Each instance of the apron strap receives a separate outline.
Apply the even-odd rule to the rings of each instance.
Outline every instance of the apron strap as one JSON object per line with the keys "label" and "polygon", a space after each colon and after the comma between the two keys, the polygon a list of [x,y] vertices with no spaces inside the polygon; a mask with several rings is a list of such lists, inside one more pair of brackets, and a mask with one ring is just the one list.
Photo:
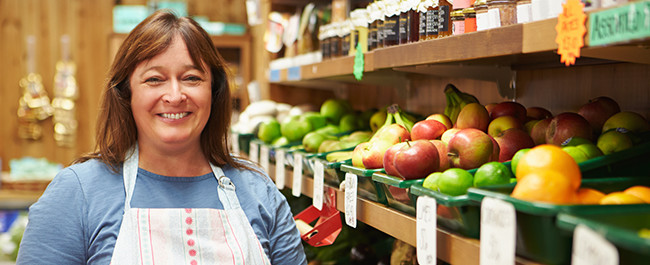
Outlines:
{"label": "apron strap", "polygon": [[127,153],[123,167],[123,177],[126,195],[124,209],[125,213],[128,212],[131,207],[130,204],[132,197],[136,181],[137,174],[139,165],[138,166],[139,157],[138,146],[136,143]]}
{"label": "apron strap", "polygon": [[241,208],[240,204],[235,191],[235,186],[228,177],[226,177],[221,168],[214,165],[210,164],[214,174],[218,181],[219,185],[217,189],[219,198],[225,210],[237,209]]}

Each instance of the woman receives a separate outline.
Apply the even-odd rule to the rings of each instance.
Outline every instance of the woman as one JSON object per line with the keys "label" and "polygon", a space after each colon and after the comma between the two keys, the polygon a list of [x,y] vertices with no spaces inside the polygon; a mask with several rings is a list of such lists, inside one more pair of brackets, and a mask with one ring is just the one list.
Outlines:
{"label": "woman", "polygon": [[19,251],[18,264],[306,264],[306,258],[288,204],[267,176],[247,162],[235,159],[228,152],[226,135],[230,121],[230,97],[226,71],[223,61],[216,51],[207,33],[190,18],[178,18],[168,12],[156,12],[138,25],[127,37],[118,52],[110,71],[110,78],[105,89],[97,128],[97,152],[84,156],[58,174],[38,201],[30,208],[29,221]]}

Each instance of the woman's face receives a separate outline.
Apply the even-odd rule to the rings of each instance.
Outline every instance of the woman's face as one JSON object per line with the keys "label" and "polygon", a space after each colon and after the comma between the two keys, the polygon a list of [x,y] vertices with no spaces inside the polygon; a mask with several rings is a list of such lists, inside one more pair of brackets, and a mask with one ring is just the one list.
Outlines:
{"label": "woman's face", "polygon": [[146,146],[157,148],[173,147],[180,148],[200,144],[200,136],[210,116],[211,104],[211,71],[203,71],[193,64],[185,43],[179,36],[175,36],[170,46],[162,53],[149,60],[139,63],[130,78],[130,83],[132,96],[131,103],[133,114],[138,132],[138,140],[141,147]]}

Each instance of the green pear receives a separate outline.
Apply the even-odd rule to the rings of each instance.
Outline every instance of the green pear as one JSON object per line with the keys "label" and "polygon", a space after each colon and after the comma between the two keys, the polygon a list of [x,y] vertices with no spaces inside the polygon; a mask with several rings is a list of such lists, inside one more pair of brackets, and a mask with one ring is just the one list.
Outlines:
{"label": "green pear", "polygon": [[584,143],[586,144],[582,144],[575,146],[580,149],[587,154],[588,159],[590,159],[601,156],[603,155],[602,151],[593,143]]}
{"label": "green pear", "polygon": [[304,137],[302,141],[303,147],[307,152],[309,152],[313,153],[318,151],[321,144],[326,140],[336,140],[336,137],[329,135],[316,132],[308,132]]}
{"label": "green pear", "polygon": [[258,138],[266,143],[270,143],[274,141],[276,139],[282,136],[281,133],[281,127],[279,122],[275,119],[272,119],[265,121],[260,124],[257,136]]}
{"label": "green pear", "polygon": [[343,116],[340,121],[339,126],[341,132],[347,132],[354,131],[360,128],[361,126],[361,119],[357,114],[353,113],[348,113]]}
{"label": "green pear", "polygon": [[335,124],[339,124],[341,117],[350,112],[352,109],[348,101],[343,100],[333,99],[327,99],[321,106],[320,113],[328,119],[330,123]]}
{"label": "green pear", "polygon": [[312,130],[316,130],[320,128],[325,127],[327,124],[327,118],[319,113],[317,112],[308,112],[301,115],[301,119],[305,119],[306,120],[311,124],[312,128]]}
{"label": "green pear", "polygon": [[330,124],[327,125],[317,130],[316,131],[316,132],[331,135],[335,135],[341,133],[341,131],[338,126]]}
{"label": "green pear", "polygon": [[335,151],[340,149],[339,146],[340,141],[331,139],[327,139],[329,140],[324,140],[319,147],[317,152],[320,153]]}
{"label": "green pear", "polygon": [[281,124],[281,131],[282,135],[286,137],[290,142],[301,141],[304,136],[312,130],[312,126],[309,121],[300,118],[296,119],[291,118],[286,122]]}

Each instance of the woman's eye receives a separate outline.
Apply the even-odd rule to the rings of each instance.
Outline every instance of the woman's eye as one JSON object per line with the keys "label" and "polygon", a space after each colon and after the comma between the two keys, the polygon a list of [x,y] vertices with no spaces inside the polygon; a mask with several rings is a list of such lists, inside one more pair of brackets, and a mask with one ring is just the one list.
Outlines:
{"label": "woman's eye", "polygon": [[198,83],[202,81],[203,81],[203,79],[197,76],[189,76],[185,78],[185,80],[191,83]]}
{"label": "woman's eye", "polygon": [[162,79],[155,77],[151,77],[147,79],[146,78],[145,82],[151,85],[154,85],[162,83],[163,81]]}

